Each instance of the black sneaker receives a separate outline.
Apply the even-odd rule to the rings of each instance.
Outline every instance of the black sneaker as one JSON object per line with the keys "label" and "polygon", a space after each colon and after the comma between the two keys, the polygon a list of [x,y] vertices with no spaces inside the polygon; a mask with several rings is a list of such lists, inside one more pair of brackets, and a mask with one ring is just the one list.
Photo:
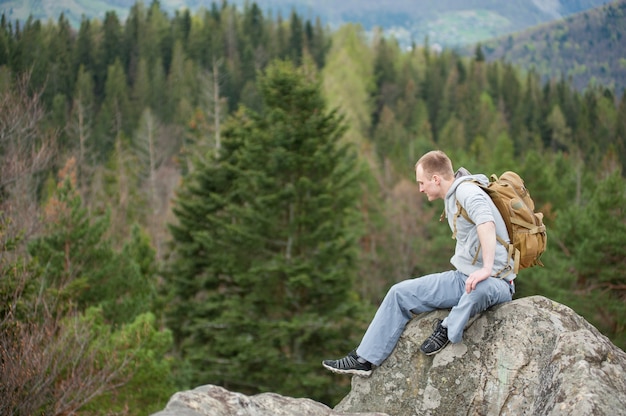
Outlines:
{"label": "black sneaker", "polygon": [[338,360],[325,360],[321,363],[324,367],[333,372],[340,374],[350,374],[365,377],[370,377],[372,370],[372,364],[368,362],[362,363],[358,361],[358,356],[355,350],[353,350],[345,357]]}
{"label": "black sneaker", "polygon": [[447,332],[447,328],[442,326],[442,320],[437,320],[436,324],[434,328],[434,332],[427,338],[421,346],[421,350],[424,354],[428,355],[432,355],[437,353],[440,351],[450,342],[448,338]]}

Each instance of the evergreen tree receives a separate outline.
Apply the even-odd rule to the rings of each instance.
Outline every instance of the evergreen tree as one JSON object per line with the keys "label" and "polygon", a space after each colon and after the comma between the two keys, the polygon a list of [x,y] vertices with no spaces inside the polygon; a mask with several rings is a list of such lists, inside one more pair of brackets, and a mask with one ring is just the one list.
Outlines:
{"label": "evergreen tree", "polygon": [[120,60],[116,60],[114,64],[109,66],[105,90],[105,98],[98,116],[98,133],[97,141],[94,145],[100,161],[106,160],[114,149],[115,141],[119,139],[120,135],[127,134],[132,130],[134,120],[131,120],[131,109],[128,89],[126,80],[126,76]]}
{"label": "evergreen tree", "polygon": [[482,49],[482,45],[479,43],[476,47],[474,53],[474,60],[477,62],[483,62],[485,61],[485,57]]}
{"label": "evergreen tree", "polygon": [[173,43],[171,24],[166,13],[161,9],[159,0],[153,0],[150,5],[147,11],[147,31],[144,39],[147,51],[147,58],[150,63],[155,62],[157,58],[161,58],[166,72],[168,72],[172,57]]}
{"label": "evergreen tree", "polygon": [[165,120],[172,120],[178,124],[181,124],[190,118],[191,108],[194,101],[194,89],[192,83],[196,79],[195,74],[188,74],[189,70],[194,71],[189,61],[185,59],[182,43],[177,41],[174,46],[168,79],[167,80],[168,102],[170,106],[170,118]]}
{"label": "evergreen tree", "polygon": [[319,83],[290,63],[277,62],[269,66],[259,85],[264,101],[264,111],[260,114],[242,108],[225,127],[222,150],[218,159],[200,166],[190,181],[183,186],[175,207],[178,224],[172,227],[175,260],[171,263],[170,284],[175,295],[175,305],[169,316],[184,357],[194,371],[191,377],[192,384],[203,382],[217,383],[234,390],[247,392],[272,391],[294,396],[303,395],[327,402],[334,402],[346,390],[320,369],[319,360],[326,350],[340,351],[350,347],[359,328],[355,325],[356,297],[352,290],[355,274],[356,234],[354,210],[359,190],[354,156],[350,148],[339,141],[344,130],[341,119],[335,111],[327,111],[319,90]]}
{"label": "evergreen tree", "polygon": [[142,40],[145,35],[146,19],[146,11],[143,2],[136,2],[130,9],[124,27],[123,37],[124,57],[126,64],[126,70],[129,81],[134,84],[137,75],[139,60],[146,59],[145,55],[141,56],[140,38]]}
{"label": "evergreen tree", "polygon": [[155,112],[158,118],[164,120],[171,118],[171,114],[168,113],[167,108],[168,108],[166,99],[167,83],[166,74],[161,59],[157,59],[156,63],[151,67],[151,80],[150,97],[151,107]]}
{"label": "evergreen tree", "polygon": [[371,119],[374,127],[380,121],[382,110],[385,105],[390,106],[397,99],[398,93],[396,85],[397,74],[394,67],[395,63],[395,58],[398,53],[397,44],[393,43],[386,39],[379,33],[377,37],[375,49],[376,53],[374,64],[374,73],[376,88],[372,91],[374,95],[372,99],[375,103],[375,109]]}
{"label": "evergreen tree", "polygon": [[295,11],[292,11],[290,18],[289,52],[290,59],[298,65],[302,64],[302,57],[304,45],[304,31],[301,19]]}
{"label": "evergreen tree", "polygon": [[92,308],[80,318],[81,323],[89,329],[88,334],[93,344],[93,354],[100,365],[117,370],[109,384],[117,383],[117,385],[103,385],[98,396],[92,397],[80,408],[82,414],[123,414],[131,416],[138,416],[155,413],[164,408],[168,400],[176,390],[171,374],[171,361],[166,354],[172,349],[172,335],[170,330],[159,330],[156,316],[149,312],[142,313],[130,322],[117,327],[108,324],[102,319],[99,308]]}
{"label": "evergreen tree", "polygon": [[49,66],[47,73],[46,86],[44,93],[44,101],[49,104],[60,94],[68,100],[73,91],[75,78],[74,78],[72,54],[74,41],[72,30],[68,21],[62,12],[59,18],[58,23],[54,26],[47,28],[49,39],[46,39],[46,44],[45,49],[47,56],[44,60]]}
{"label": "evergreen tree", "polygon": [[96,63],[94,34],[92,28],[91,21],[84,17],[83,16],[75,41],[73,53],[73,70],[75,74],[79,71],[81,66],[87,71],[94,71]]}
{"label": "evergreen tree", "polygon": [[40,21],[29,17],[21,30],[16,29],[14,48],[10,55],[10,60],[14,74],[19,74],[30,73],[30,78],[33,89],[38,90],[42,89],[45,85],[48,69],[49,62],[45,59],[41,59],[42,56],[46,56],[43,27]]}
{"label": "evergreen tree", "polygon": [[317,65],[321,70],[325,65],[325,57],[331,46],[329,37],[324,27],[322,26],[321,19],[317,16],[312,32],[312,36],[309,37],[309,51]]}
{"label": "evergreen tree", "polygon": [[147,62],[145,58],[140,58],[136,69],[132,93],[132,101],[135,112],[140,115],[146,108],[151,107],[151,93],[153,86],[151,85],[149,71]]}
{"label": "evergreen tree", "polygon": [[[0,66],[8,66],[10,63],[10,46],[11,34],[7,30],[5,23],[0,27]],[[3,13],[2,18],[4,23],[4,15]]]}
{"label": "evergreen tree", "polygon": [[584,198],[587,202],[580,206],[572,205],[557,218],[560,241],[568,250],[569,259],[568,268],[559,276],[570,276],[570,280],[560,283],[565,290],[556,300],[569,305],[580,313],[621,348],[626,347],[626,336],[624,335],[626,311],[625,302],[626,297],[624,273],[626,254],[626,226],[625,217],[626,189],[618,168],[615,172],[607,171],[606,177],[585,191]]}
{"label": "evergreen tree", "polygon": [[522,101],[522,89],[519,78],[520,76],[516,68],[511,65],[504,65],[502,84],[508,86],[502,90],[502,99],[505,107],[504,112],[507,120],[510,126],[510,133],[512,137],[517,137],[522,127],[522,118],[520,115],[520,108]]}
{"label": "evergreen tree", "polygon": [[263,45],[267,39],[265,32],[265,24],[263,15],[259,6],[255,3],[250,4],[246,3],[244,7],[243,16],[242,29],[246,38],[246,42],[250,44],[253,50],[258,50],[259,47],[263,48]]}
{"label": "evergreen tree", "polygon": [[[131,238],[119,254],[113,249],[111,241],[104,236],[108,226],[107,217],[91,218],[74,188],[77,175],[71,159],[61,172],[59,187],[45,207],[45,228],[42,234],[28,243],[28,250],[34,261],[28,266],[20,260],[11,268],[21,274],[32,273],[28,280],[17,280],[19,290],[13,291],[15,306],[20,305],[19,314],[12,313],[12,326],[22,341],[8,349],[0,347],[0,360],[13,363],[1,377],[11,391],[10,397],[15,397],[16,390],[21,396],[6,413],[23,414],[19,411],[34,403],[36,412],[27,410],[23,413],[68,414],[83,410],[87,412],[110,412],[137,415],[162,408],[166,399],[174,389],[170,372],[170,362],[164,356],[172,345],[172,333],[156,329],[156,318],[150,311],[155,292],[154,251],[136,226]],[[0,330],[0,345],[5,346],[5,333]],[[0,316],[0,322],[5,323],[4,316]],[[12,388],[16,382],[20,389]]]}
{"label": "evergreen tree", "polygon": [[550,148],[555,151],[558,150],[571,150],[573,149],[571,137],[571,129],[567,126],[566,121],[559,106],[557,104],[553,109],[547,119],[546,122],[550,132]]}
{"label": "evergreen tree", "polygon": [[[70,159],[61,173],[61,180],[58,191],[48,202],[45,208],[45,222],[47,226],[45,235],[30,242],[29,251],[46,270],[42,274],[45,289],[53,294],[61,314],[75,307],[84,310],[90,306],[100,304],[108,299],[113,305],[118,293],[114,276],[114,256],[109,243],[103,236],[109,226],[107,216],[92,219],[75,189],[76,178],[75,163]],[[106,309],[105,314],[110,317],[119,312],[114,309]]]}
{"label": "evergreen tree", "polygon": [[122,28],[118,17],[114,11],[108,11],[105,16],[102,26],[101,32],[102,39],[98,49],[97,60],[97,65],[94,72],[96,95],[101,97],[105,91],[105,84],[107,80],[107,76],[108,68],[118,60],[121,62]]}

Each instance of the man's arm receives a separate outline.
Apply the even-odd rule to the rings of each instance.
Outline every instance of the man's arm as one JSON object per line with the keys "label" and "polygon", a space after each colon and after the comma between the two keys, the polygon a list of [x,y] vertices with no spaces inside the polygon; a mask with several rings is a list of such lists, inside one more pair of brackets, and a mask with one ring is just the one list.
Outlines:
{"label": "man's arm", "polygon": [[469,293],[476,288],[476,285],[480,282],[490,277],[492,272],[495,258],[496,242],[496,237],[495,224],[492,220],[481,224],[477,226],[477,231],[482,253],[482,259],[483,267],[475,272],[471,273],[466,281],[466,292]]}

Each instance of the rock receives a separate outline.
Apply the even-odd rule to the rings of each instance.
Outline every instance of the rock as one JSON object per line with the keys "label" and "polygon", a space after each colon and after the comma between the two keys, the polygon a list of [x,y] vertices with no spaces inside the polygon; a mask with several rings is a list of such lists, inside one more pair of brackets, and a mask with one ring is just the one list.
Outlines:
{"label": "rock", "polygon": [[437,311],[419,315],[410,321],[391,356],[367,378],[352,377],[352,391],[333,409],[309,399],[296,399],[268,393],[248,397],[216,386],[203,386],[194,390],[175,394],[165,409],[153,416],[295,416],[385,415],[401,416],[468,415],[613,416],[626,415],[626,353],[615,346],[595,328],[569,308],[539,295],[515,300],[490,309],[474,318],[468,325],[462,343],[450,345],[434,356],[426,356],[418,350],[422,342],[432,331],[434,319],[446,317],[448,311]]}
{"label": "rock", "polygon": [[[334,411],[325,405],[309,399],[301,399],[291,398],[272,393],[266,393],[250,396],[231,392],[221,387],[210,385],[205,385],[190,391],[181,392],[174,394],[163,411],[154,414],[151,416],[343,416],[356,415],[357,413],[342,412]],[[377,413],[365,412],[357,414],[361,416],[387,416],[383,413]]]}
{"label": "rock", "polygon": [[595,328],[569,308],[540,296],[532,296],[499,305],[477,316],[468,324],[462,343],[450,345],[434,356],[426,356],[419,351],[420,344],[432,332],[433,320],[447,316],[448,311],[440,311],[419,315],[408,324],[392,355],[368,379],[353,377],[351,391],[334,409],[347,412],[378,411],[396,416],[433,415],[538,415],[607,416],[626,415],[626,353],[615,346]]}

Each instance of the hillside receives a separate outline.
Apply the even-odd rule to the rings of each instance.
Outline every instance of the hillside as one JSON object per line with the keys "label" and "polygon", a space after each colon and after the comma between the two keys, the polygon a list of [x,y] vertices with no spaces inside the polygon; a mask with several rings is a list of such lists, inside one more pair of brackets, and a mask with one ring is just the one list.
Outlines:
{"label": "hillside", "polygon": [[[384,3],[371,0],[348,0],[338,3],[332,0],[257,0],[256,2],[268,17],[274,18],[280,15],[285,18],[294,10],[311,21],[319,18],[323,24],[335,29],[348,22],[359,23],[369,34],[378,26],[385,34],[395,37],[404,48],[414,43],[421,45],[427,38],[430,45],[436,48],[451,47],[462,49],[467,48],[466,53],[472,54],[476,44],[482,43],[487,60],[503,59],[527,69],[534,68],[546,79],[563,75],[571,78],[577,89],[584,89],[590,82],[614,87],[619,94],[626,85],[626,63],[622,38],[626,29],[624,14],[624,1],[611,2],[607,0],[522,0],[503,2],[492,0],[424,0],[417,2],[410,0],[396,0]],[[62,12],[73,27],[78,28],[82,18],[103,19],[106,12],[112,10],[123,20],[136,0],[0,0],[0,12],[9,20],[25,21],[29,16],[44,21],[57,19]],[[172,16],[180,9],[186,7],[195,11],[203,7],[210,8],[215,0],[160,0],[161,8]],[[227,3],[243,8],[250,0],[231,0]],[[147,4],[154,0],[143,0]]]}
{"label": "hillside", "polygon": [[483,45],[483,51],[488,61],[502,59],[528,69],[533,68],[545,78],[557,78],[564,76],[571,79],[575,88],[584,89],[591,83],[615,88],[616,93],[621,94],[626,86],[626,57],[624,43],[626,39],[626,0],[620,0],[599,8],[583,12],[555,22],[541,25],[517,34],[498,38]]}
{"label": "hillside", "polygon": [[[256,0],[262,10],[272,14],[286,16],[293,10],[312,20],[318,17],[326,24],[335,28],[347,22],[359,23],[369,32],[376,26],[397,38],[404,47],[414,42],[421,45],[427,36],[431,44],[450,46],[470,44],[526,29],[533,26],[606,4],[609,0],[522,0],[505,2],[493,0],[423,0],[418,2],[411,0],[395,0],[387,3],[374,0],[348,0],[341,2],[330,0],[320,0],[313,2],[305,0]],[[62,12],[74,27],[78,27],[83,16],[102,19],[108,10],[115,10],[120,17],[124,18],[135,0],[0,0],[0,11],[10,19],[25,21],[31,14],[34,18],[44,20],[51,19],[56,20]],[[201,7],[211,7],[213,0],[160,0],[161,7],[171,13],[183,7],[194,9]],[[244,5],[247,0],[230,0],[228,4]],[[143,1],[149,5],[150,0]]]}

